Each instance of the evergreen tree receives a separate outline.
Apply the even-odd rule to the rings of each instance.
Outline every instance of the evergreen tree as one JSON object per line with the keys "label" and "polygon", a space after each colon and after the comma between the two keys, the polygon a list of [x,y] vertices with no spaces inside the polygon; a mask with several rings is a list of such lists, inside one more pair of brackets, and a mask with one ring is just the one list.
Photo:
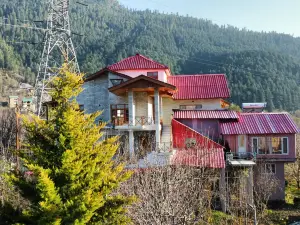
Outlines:
{"label": "evergreen tree", "polygon": [[[124,224],[128,222],[125,212],[124,206],[132,201],[131,197],[120,196],[114,193],[119,184],[129,178],[130,173],[123,171],[123,165],[112,160],[118,147],[116,138],[112,138],[105,141],[99,141],[102,135],[99,131],[103,126],[94,124],[95,119],[100,113],[86,114],[81,112],[75,98],[82,91],[83,76],[70,73],[65,66],[57,77],[52,80],[53,90],[51,95],[58,105],[52,110],[48,121],[42,120],[35,116],[29,118],[23,116],[27,150],[32,154],[22,154],[22,162],[24,162],[25,173],[14,174],[11,179],[16,186],[20,188],[24,198],[29,200],[31,204],[27,209],[22,211],[20,217],[14,218],[16,223],[31,224]],[[27,176],[32,173],[31,177]]]}

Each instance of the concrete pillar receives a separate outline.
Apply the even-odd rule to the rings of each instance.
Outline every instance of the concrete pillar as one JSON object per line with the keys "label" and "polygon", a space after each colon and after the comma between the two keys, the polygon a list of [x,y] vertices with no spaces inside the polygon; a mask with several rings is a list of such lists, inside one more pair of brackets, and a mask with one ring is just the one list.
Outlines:
{"label": "concrete pillar", "polygon": [[132,130],[129,130],[129,151],[130,159],[133,159],[135,154],[134,151],[134,134]]}
{"label": "concrete pillar", "polygon": [[254,198],[253,193],[254,189],[253,180],[253,167],[249,167],[248,170],[247,185],[248,200],[248,204],[253,205],[254,203]]}
{"label": "concrete pillar", "polygon": [[154,97],[155,113],[155,119],[156,135],[156,144],[159,145],[160,143],[160,101],[159,90],[157,89],[155,89]]}
{"label": "concrete pillar", "polygon": [[153,118],[153,106],[154,108],[153,104],[153,100],[152,97],[148,96],[147,99],[148,102],[147,107],[147,117],[149,118],[148,121],[150,121],[150,118]]}
{"label": "concrete pillar", "polygon": [[134,94],[132,90],[129,90],[128,93],[128,104],[129,120],[129,125],[134,126],[135,124],[135,107],[134,98]]}
{"label": "concrete pillar", "polygon": [[160,97],[160,117],[163,118],[163,99],[164,98]]}
{"label": "concrete pillar", "polygon": [[227,196],[226,179],[226,175],[225,170],[227,169],[223,168],[221,170],[221,174],[219,184],[220,198],[222,211],[223,211],[225,214],[227,210],[227,206],[226,202],[227,200]]}

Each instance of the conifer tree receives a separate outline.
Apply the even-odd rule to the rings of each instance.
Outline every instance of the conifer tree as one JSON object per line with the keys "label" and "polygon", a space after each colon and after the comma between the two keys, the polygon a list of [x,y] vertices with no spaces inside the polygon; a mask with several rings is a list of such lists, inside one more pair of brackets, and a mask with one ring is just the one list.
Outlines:
{"label": "conifer tree", "polygon": [[128,222],[125,212],[125,206],[130,203],[133,198],[116,194],[116,190],[121,182],[125,181],[130,177],[130,173],[124,171],[124,165],[118,164],[112,159],[118,147],[116,138],[100,141],[102,134],[99,130],[105,125],[96,125],[94,122],[99,113],[91,114],[85,114],[80,110],[75,98],[82,91],[83,76],[69,72],[66,65],[60,72],[58,77],[52,80],[53,91],[51,95],[57,105],[52,109],[48,120],[44,121],[35,116],[23,118],[24,123],[27,151],[32,154],[22,154],[23,169],[28,172],[16,174],[10,178],[14,184],[19,187],[25,199],[30,200],[30,206],[21,212],[21,216],[15,219],[15,223],[30,224],[79,224],[124,224]]}

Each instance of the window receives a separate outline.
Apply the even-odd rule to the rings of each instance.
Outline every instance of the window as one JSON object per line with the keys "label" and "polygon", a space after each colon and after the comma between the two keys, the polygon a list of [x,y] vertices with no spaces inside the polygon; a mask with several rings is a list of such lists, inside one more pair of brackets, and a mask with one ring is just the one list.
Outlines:
{"label": "window", "polygon": [[202,109],[202,105],[200,104],[196,105],[180,105],[180,110],[198,110]]}
{"label": "window", "polygon": [[271,142],[271,150],[272,154],[287,154],[288,152],[288,142],[286,137],[280,138],[282,137],[272,137]]}
{"label": "window", "polygon": [[244,148],[245,146],[245,135],[240,135],[238,136],[239,140],[239,147]]}
{"label": "window", "polygon": [[79,109],[82,113],[84,110],[84,105],[82,104],[79,105]]}
{"label": "window", "polygon": [[286,137],[253,137],[252,140],[252,150],[258,154],[288,154],[288,138]]}
{"label": "window", "polygon": [[256,137],[252,139],[252,144],[253,152],[256,152],[258,154],[269,154],[269,148],[267,146],[266,138],[264,137]]}
{"label": "window", "polygon": [[111,82],[113,86],[115,86],[121,84],[123,81],[123,79],[110,79]]}
{"label": "window", "polygon": [[147,72],[147,76],[148,76],[154,79],[158,79],[158,72]]}
{"label": "window", "polygon": [[128,123],[129,113],[128,108],[128,104],[117,104],[115,105],[111,105],[111,121],[116,125],[122,125]]}
{"label": "window", "polygon": [[265,163],[264,170],[263,172],[267,174],[272,174],[270,173],[276,174],[276,164],[272,163],[267,163],[266,165]]}

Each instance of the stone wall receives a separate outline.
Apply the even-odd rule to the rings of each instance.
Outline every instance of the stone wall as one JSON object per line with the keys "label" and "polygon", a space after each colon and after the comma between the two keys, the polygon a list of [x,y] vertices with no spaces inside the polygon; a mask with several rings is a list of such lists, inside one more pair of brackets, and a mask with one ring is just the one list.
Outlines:
{"label": "stone wall", "polygon": [[111,73],[107,73],[109,74],[104,74],[93,80],[84,83],[83,87],[84,89],[82,93],[76,98],[79,104],[84,106],[85,113],[93,113],[99,111],[104,111],[97,119],[97,121],[101,120],[106,122],[110,122],[111,118],[110,105],[113,104],[127,104],[127,96],[122,96],[122,97],[114,95],[115,94],[108,92],[108,88],[112,87],[112,83],[111,83],[110,79],[122,79],[126,82],[126,79],[117,75]]}

